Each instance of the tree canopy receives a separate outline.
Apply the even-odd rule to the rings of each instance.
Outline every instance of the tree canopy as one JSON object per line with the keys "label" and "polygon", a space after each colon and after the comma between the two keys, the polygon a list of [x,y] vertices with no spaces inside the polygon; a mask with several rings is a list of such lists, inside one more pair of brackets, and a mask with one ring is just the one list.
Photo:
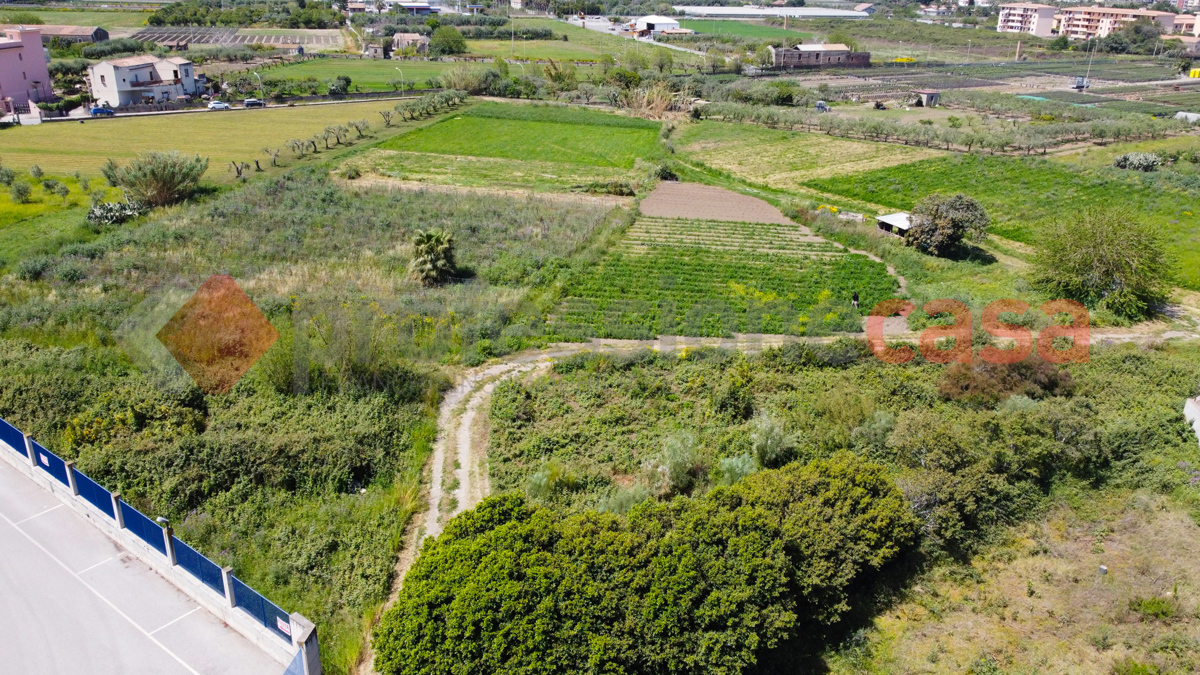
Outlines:
{"label": "tree canopy", "polygon": [[1039,249],[1034,259],[1035,272],[1034,283],[1048,293],[1080,301],[1092,308],[1105,309],[1125,318],[1142,318],[1168,298],[1175,274],[1175,265],[1166,248],[1162,234],[1157,228],[1139,219],[1138,214],[1129,208],[1088,208],[1064,217],[1046,229],[1039,243]]}
{"label": "tree canopy", "polygon": [[758,472],[729,487],[717,488],[702,497],[642,502],[626,518],[610,513],[576,512],[533,506],[515,494],[491,497],[453,520],[438,539],[427,544],[408,575],[396,605],[385,614],[375,634],[376,668],[386,675],[417,673],[532,673],[603,672],[742,673],[763,654],[804,629],[836,622],[852,605],[854,581],[894,559],[913,542],[918,528],[902,495],[881,467],[845,452],[829,459]]}
{"label": "tree canopy", "polygon": [[922,251],[936,255],[944,255],[964,241],[979,242],[985,237],[990,218],[980,203],[967,195],[960,193],[952,195],[931,194],[922,199],[912,210],[912,226],[906,237],[906,242]]}
{"label": "tree canopy", "polygon": [[467,49],[465,38],[457,28],[448,25],[438,27],[434,30],[430,39],[429,50],[432,55],[438,56],[466,53]]}

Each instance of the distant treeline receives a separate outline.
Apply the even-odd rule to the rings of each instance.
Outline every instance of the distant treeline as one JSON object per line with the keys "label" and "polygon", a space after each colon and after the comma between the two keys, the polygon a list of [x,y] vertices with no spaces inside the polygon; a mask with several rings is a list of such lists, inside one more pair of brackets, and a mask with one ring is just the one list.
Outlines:
{"label": "distant treeline", "polygon": [[207,27],[218,26],[241,27],[259,23],[267,23],[275,27],[321,29],[338,27],[344,23],[344,17],[327,2],[297,0],[295,4],[286,2],[255,0],[187,0],[164,6],[149,17],[148,22],[150,26],[190,26]]}

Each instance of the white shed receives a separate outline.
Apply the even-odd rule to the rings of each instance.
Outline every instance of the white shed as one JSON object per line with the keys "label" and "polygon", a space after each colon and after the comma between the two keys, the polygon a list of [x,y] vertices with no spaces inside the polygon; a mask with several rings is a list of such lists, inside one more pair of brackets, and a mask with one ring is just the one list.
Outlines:
{"label": "white shed", "polygon": [[637,18],[635,22],[635,30],[638,32],[647,31],[653,34],[659,33],[664,30],[675,30],[680,28],[680,23],[675,19],[663,16],[651,15]]}
{"label": "white shed", "polygon": [[911,227],[909,214],[901,212],[901,213],[882,215],[876,218],[879,229],[903,237]]}

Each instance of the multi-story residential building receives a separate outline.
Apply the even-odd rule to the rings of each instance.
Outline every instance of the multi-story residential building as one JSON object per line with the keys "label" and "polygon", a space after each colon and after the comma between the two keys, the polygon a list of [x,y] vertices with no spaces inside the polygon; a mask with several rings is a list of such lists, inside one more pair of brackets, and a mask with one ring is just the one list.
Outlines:
{"label": "multi-story residential building", "polygon": [[141,55],[105,61],[89,67],[90,92],[93,98],[103,105],[120,106],[148,102],[163,102],[198,93],[194,66],[189,60],[179,57],[161,58],[154,55]]}
{"label": "multi-story residential building", "polygon": [[1172,13],[1142,9],[1128,9],[1092,6],[1090,7],[1070,7],[1061,9],[1062,20],[1059,31],[1070,39],[1085,39],[1102,38],[1130,23],[1142,18],[1146,18],[1159,24],[1165,33],[1171,33],[1174,29],[1176,15]]}
{"label": "multi-story residential building", "polygon": [[1039,37],[1050,37],[1055,26],[1055,15],[1057,8],[1053,6],[1033,3],[1014,3],[1001,5],[997,28],[998,32],[1029,33]]}
{"label": "multi-story residential building", "polygon": [[47,62],[46,53],[43,47],[40,33],[36,28],[17,28],[4,29],[4,36],[0,41],[0,114],[12,114],[16,106],[24,107],[32,103],[53,98],[53,92]]}
{"label": "multi-story residential building", "polygon": [[1174,21],[1174,28],[1172,32],[1178,34],[1191,34],[1195,32],[1197,24],[1197,17],[1193,14],[1178,14]]}

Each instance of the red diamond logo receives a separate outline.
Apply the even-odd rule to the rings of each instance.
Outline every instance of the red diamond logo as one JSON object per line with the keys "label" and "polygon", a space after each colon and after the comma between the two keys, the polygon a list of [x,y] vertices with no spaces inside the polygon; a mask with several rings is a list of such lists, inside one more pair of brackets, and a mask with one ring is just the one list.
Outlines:
{"label": "red diamond logo", "polygon": [[279,333],[229,275],[212,275],[157,333],[156,337],[202,390],[209,394],[224,393],[230,390],[237,382],[278,339]]}

